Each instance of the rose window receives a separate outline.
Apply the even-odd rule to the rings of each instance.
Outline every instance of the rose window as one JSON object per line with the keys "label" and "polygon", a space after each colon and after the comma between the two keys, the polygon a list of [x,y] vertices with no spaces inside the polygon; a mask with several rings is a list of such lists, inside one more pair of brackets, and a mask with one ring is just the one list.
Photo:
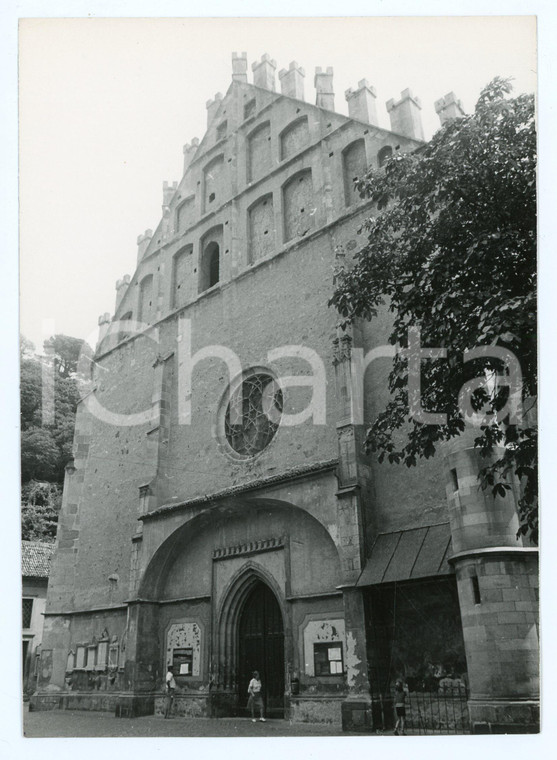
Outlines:
{"label": "rose window", "polygon": [[228,443],[236,453],[246,456],[252,456],[263,450],[270,442],[274,436],[279,425],[283,408],[283,394],[277,383],[271,376],[264,374],[255,374],[244,379],[240,386],[232,393],[225,413],[225,433]]}

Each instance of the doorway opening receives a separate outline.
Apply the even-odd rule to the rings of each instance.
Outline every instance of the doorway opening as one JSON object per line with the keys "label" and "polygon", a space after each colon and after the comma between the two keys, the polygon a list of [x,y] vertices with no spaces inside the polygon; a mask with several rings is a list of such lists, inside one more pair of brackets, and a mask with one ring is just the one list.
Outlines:
{"label": "doorway opening", "polygon": [[406,699],[406,728],[413,733],[426,734],[469,734],[467,667],[456,581],[454,575],[369,586],[366,597],[366,618],[369,664],[376,724],[385,728],[393,727],[393,701],[396,680],[401,679],[408,688]]}
{"label": "doorway opening", "polygon": [[284,718],[284,631],[281,611],[277,599],[269,587],[261,581],[256,581],[244,603],[239,622],[238,680],[239,692],[239,715],[247,715],[248,686],[254,670],[259,671],[262,683],[262,693],[267,717]]}

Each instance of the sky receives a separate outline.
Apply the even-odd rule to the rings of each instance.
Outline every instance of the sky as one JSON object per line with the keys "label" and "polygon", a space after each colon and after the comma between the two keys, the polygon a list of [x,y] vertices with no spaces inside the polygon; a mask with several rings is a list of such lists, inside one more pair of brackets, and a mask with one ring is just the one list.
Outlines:
{"label": "sky", "polygon": [[317,66],[334,68],[335,110],[347,115],[344,91],[365,77],[376,88],[379,125],[390,127],[385,102],[408,87],[421,99],[424,129],[427,140],[440,125],[432,103],[453,90],[467,112],[472,111],[480,91],[495,75],[514,77],[515,93],[536,91],[536,21],[534,16],[483,17],[285,18],[280,19],[32,18],[19,21],[20,249],[20,331],[40,349],[49,334],[62,333],[95,342],[99,314],[114,311],[115,281],[135,269],[137,236],[148,228],[155,229],[161,214],[162,182],[178,180],[182,177],[182,146],[196,136],[202,138],[206,125],[206,101],[228,88],[231,80],[231,53],[247,51],[249,82],[252,78],[251,64],[267,52],[277,63],[277,73],[295,59],[306,71],[305,98],[314,103],[313,75]]}

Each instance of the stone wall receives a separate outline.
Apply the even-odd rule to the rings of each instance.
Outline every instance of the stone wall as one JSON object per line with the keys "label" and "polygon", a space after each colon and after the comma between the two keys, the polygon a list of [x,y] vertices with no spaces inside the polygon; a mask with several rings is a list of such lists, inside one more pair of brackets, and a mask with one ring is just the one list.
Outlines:
{"label": "stone wall", "polygon": [[461,560],[457,566],[457,577],[470,684],[469,706],[473,731],[506,732],[509,725],[515,725],[515,730],[536,731],[539,726],[539,664],[538,595],[539,579],[536,553],[516,555],[500,553]]}
{"label": "stone wall", "polygon": [[290,717],[292,722],[301,723],[312,723],[333,725],[341,729],[342,724],[341,711],[341,698],[323,697],[305,697],[303,698],[291,698],[290,705]]}

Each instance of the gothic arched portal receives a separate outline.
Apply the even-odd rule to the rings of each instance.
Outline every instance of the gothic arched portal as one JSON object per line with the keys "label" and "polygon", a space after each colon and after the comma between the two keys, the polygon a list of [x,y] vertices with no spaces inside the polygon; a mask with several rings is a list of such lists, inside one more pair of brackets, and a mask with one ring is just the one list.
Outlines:
{"label": "gothic arched portal", "polygon": [[259,579],[251,589],[245,601],[239,618],[238,639],[238,679],[240,708],[247,703],[247,688],[253,671],[259,671],[263,686],[263,697],[267,714],[282,718],[284,707],[284,629],[281,611],[277,600],[271,589]]}

